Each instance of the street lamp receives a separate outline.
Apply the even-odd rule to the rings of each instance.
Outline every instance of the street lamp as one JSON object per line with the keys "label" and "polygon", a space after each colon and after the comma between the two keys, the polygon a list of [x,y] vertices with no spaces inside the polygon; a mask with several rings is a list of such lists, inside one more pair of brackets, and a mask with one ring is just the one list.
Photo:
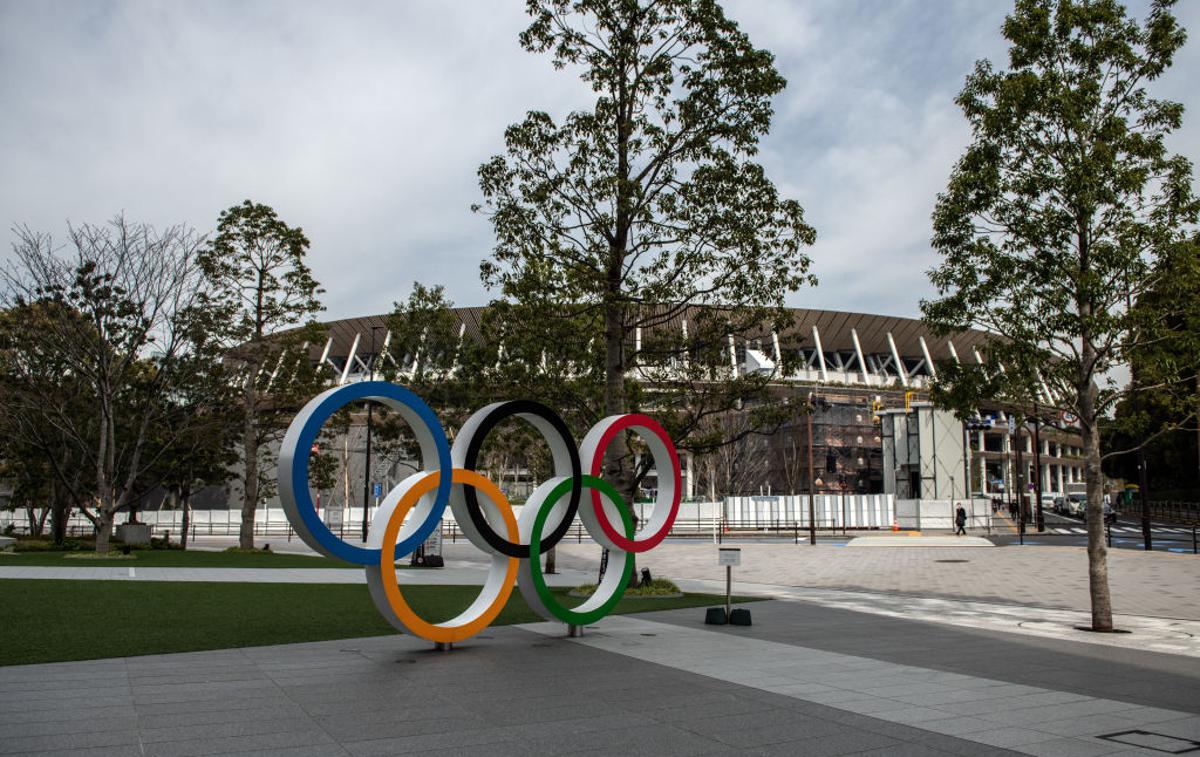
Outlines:
{"label": "street lamp", "polygon": [[[366,399],[367,410],[363,506],[362,529],[362,538],[365,543],[368,539],[369,523],[369,506],[371,490],[371,455],[372,437],[373,403]],[[382,327],[378,326],[371,326],[371,347],[369,361],[369,380],[374,381],[374,367],[376,356],[376,332]]]}

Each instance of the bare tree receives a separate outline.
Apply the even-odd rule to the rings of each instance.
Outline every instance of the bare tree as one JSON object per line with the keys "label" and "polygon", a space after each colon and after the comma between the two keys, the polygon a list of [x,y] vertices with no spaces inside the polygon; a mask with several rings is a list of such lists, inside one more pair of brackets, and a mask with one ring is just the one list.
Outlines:
{"label": "bare tree", "polygon": [[[38,421],[25,427],[30,434],[55,433],[78,451],[93,476],[94,515],[85,509],[97,528],[96,551],[106,552],[115,512],[129,502],[141,478],[155,462],[168,438],[150,432],[160,422],[180,376],[180,358],[188,353],[195,333],[190,326],[202,287],[196,256],[203,240],[185,225],[158,230],[117,216],[107,225],[70,226],[67,245],[57,249],[50,235],[18,226],[13,258],[0,274],[4,306],[32,314],[17,340],[26,351],[22,360],[14,360],[7,401],[20,403],[26,418]],[[76,412],[75,402],[64,402],[57,383],[46,379],[41,361],[47,361],[79,383],[93,412]],[[72,481],[69,471],[56,470],[56,478],[66,486]]]}
{"label": "bare tree", "polygon": [[724,416],[711,418],[708,422],[720,424],[733,441],[718,447],[704,456],[701,469],[711,490],[718,495],[738,495],[756,492],[758,488],[766,482],[770,461],[766,436],[752,432],[754,427],[752,419],[746,413],[732,412]]}

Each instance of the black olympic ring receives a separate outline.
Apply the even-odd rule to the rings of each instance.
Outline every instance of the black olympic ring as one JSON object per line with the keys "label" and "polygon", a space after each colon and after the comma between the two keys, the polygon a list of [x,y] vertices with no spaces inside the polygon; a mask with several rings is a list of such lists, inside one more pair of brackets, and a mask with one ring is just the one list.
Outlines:
{"label": "black olympic ring", "polygon": [[[543,554],[558,544],[566,535],[577,513],[581,499],[582,475],[579,453],[569,429],[559,415],[543,404],[530,400],[513,400],[497,404],[474,428],[461,467],[476,472],[476,464],[482,444],[488,433],[501,421],[514,415],[537,417],[549,423],[564,444],[571,468],[569,475],[572,483],[567,509],[558,526],[542,540],[539,554]],[[529,545],[514,544],[496,533],[484,516],[474,487],[466,486],[463,490],[465,505],[476,530],[492,549],[510,557],[527,560],[530,556]],[[546,438],[554,452],[553,440]]]}

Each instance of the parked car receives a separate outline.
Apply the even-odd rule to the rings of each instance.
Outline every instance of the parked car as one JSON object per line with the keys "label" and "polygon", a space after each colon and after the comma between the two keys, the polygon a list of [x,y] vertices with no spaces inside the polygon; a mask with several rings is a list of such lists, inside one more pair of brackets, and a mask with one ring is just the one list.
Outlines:
{"label": "parked car", "polygon": [[1086,495],[1082,494],[1070,494],[1066,497],[1065,506],[1065,510],[1066,514],[1075,517],[1084,517],[1084,512],[1086,509]]}
{"label": "parked car", "polygon": [[[1111,504],[1105,503],[1103,506],[1103,522],[1107,525],[1115,525],[1117,522],[1117,513]],[[1085,505],[1081,513],[1081,517],[1086,523],[1087,519],[1087,510]]]}

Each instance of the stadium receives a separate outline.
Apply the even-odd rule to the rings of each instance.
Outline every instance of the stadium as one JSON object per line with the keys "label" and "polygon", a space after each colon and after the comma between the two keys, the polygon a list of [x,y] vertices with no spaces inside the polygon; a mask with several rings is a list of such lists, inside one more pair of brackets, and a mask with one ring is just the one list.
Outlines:
{"label": "stadium", "polygon": [[[766,333],[740,343],[730,337],[728,355],[730,371],[765,374],[780,393],[801,393],[813,399],[814,413],[800,415],[771,434],[742,442],[754,448],[724,450],[701,460],[683,453],[685,500],[713,503],[729,500],[720,515],[729,520],[797,521],[806,517],[786,504],[787,496],[810,492],[831,497],[886,495],[901,500],[946,501],[957,498],[1005,498],[1023,484],[1032,489],[1037,464],[1044,499],[1064,496],[1070,484],[1083,481],[1079,437],[1068,429],[1043,428],[1035,447],[1031,433],[1010,437],[1004,413],[982,409],[994,427],[968,429],[950,414],[930,407],[928,392],[940,361],[984,361],[988,334],[975,330],[939,339],[918,319],[871,314],[791,308],[792,326],[785,334]],[[388,360],[402,383],[405,369],[393,355],[415,354],[423,345],[393,345],[387,314],[326,322],[324,343],[306,345],[308,357],[327,373],[331,386],[363,380]],[[452,308],[453,329],[459,341],[480,337],[484,307]],[[347,480],[362,481],[361,463],[354,462],[352,450],[363,449],[359,416],[346,444]],[[518,497],[534,481],[518,466],[502,475]],[[361,490],[349,485],[330,505],[361,506]],[[412,468],[397,460],[392,471],[371,471],[388,486]],[[684,315],[660,327],[688,332]],[[707,509],[696,510],[696,521],[705,521]],[[798,367],[786,373],[778,368],[786,363]],[[795,361],[782,360],[789,349]],[[653,474],[644,485],[653,489]]]}

